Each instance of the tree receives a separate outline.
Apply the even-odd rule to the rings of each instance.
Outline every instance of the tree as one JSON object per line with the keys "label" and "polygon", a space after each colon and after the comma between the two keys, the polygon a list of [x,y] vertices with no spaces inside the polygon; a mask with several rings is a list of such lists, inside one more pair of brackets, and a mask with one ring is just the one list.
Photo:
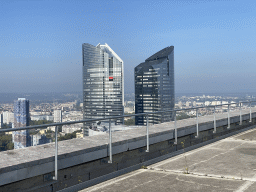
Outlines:
{"label": "tree", "polygon": [[77,130],[79,131],[75,131],[72,133],[65,134],[65,136],[62,136],[58,138],[58,141],[67,140],[74,138],[76,138],[76,133],[83,131],[81,130]]}
{"label": "tree", "polygon": [[30,120],[29,123],[30,126],[34,125],[38,125],[47,124],[53,123],[53,121],[43,120],[34,121],[36,120]]}
{"label": "tree", "polygon": [[176,120],[178,120],[185,119],[193,117],[196,117],[192,115],[193,116],[190,116],[183,112],[182,112],[178,114],[177,113]]}
{"label": "tree", "polygon": [[132,119],[125,120],[124,123],[126,125],[135,125],[135,118],[130,118]]}
{"label": "tree", "polygon": [[4,125],[0,128],[4,129],[8,129],[12,127],[8,124],[6,123],[5,123],[2,124]]}
{"label": "tree", "polygon": [[0,151],[4,151],[14,149],[14,144],[12,142],[12,135],[1,134],[0,137]]}

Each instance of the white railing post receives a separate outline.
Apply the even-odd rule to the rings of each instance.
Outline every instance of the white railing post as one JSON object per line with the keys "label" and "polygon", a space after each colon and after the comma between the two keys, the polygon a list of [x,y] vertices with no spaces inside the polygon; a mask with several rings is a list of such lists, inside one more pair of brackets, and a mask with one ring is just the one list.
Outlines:
{"label": "white railing post", "polygon": [[174,117],[175,123],[174,121],[175,134],[175,140],[174,144],[177,144],[177,129],[176,116],[176,111],[173,112],[175,113]]}
{"label": "white railing post", "polygon": [[214,105],[214,129],[213,133],[216,133],[216,107]]}
{"label": "white railing post", "polygon": [[251,104],[251,100],[250,103],[250,121],[248,122],[252,122],[252,113]]}
{"label": "white railing post", "polygon": [[149,127],[148,123],[149,125],[148,120],[148,113],[146,116],[146,135],[147,143],[147,147],[146,152],[149,152],[149,128],[148,125]]}
{"label": "white railing post", "polygon": [[58,130],[58,126],[55,126],[55,177],[54,175],[53,180],[58,180],[58,140],[57,136]]}
{"label": "white railing post", "polygon": [[111,119],[109,119],[109,159],[108,163],[112,163],[112,138],[111,123]]}
{"label": "white railing post", "polygon": [[242,113],[241,102],[239,102],[240,108],[240,125],[242,125]]}
{"label": "white railing post", "polygon": [[198,107],[196,110],[196,125],[197,135],[194,137],[198,138],[199,136],[199,126],[198,113]]}
{"label": "white railing post", "polygon": [[228,125],[227,129],[231,128],[230,127],[230,104],[228,104]]}

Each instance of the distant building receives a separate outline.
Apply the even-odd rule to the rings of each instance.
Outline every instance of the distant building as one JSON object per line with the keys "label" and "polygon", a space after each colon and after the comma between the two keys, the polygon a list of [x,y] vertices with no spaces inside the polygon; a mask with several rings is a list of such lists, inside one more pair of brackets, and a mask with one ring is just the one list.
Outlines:
{"label": "distant building", "polygon": [[9,112],[8,111],[4,111],[2,115],[3,115],[3,123],[8,124],[9,124]]}
{"label": "distant building", "polygon": [[3,114],[3,123],[10,125],[14,123],[14,113],[8,111],[4,111]]}
{"label": "distant building", "polygon": [[222,109],[228,109],[228,104],[227,106],[228,102],[229,101],[222,101],[222,106],[223,104]]}
{"label": "distant building", "polygon": [[62,122],[62,111],[60,110],[54,110],[54,119],[53,117],[54,121],[54,122],[58,123],[56,122]]}
{"label": "distant building", "polygon": [[[233,107],[236,107],[238,105],[236,104],[233,104],[229,106]],[[231,103],[237,103],[235,101],[231,101]]]}
{"label": "distant building", "polygon": [[178,107],[181,108],[182,108],[182,104],[183,105],[181,101],[178,102]]}
{"label": "distant building", "polygon": [[[135,114],[141,113],[154,112],[166,110],[173,110],[175,102],[174,87],[174,46],[170,46],[163,49],[145,60],[145,62],[140,64],[134,69],[135,79]],[[169,121],[172,119],[172,113],[155,114],[149,115],[149,123],[154,124]],[[135,116],[135,125],[145,125],[146,121],[145,116]]]}
{"label": "distant building", "polygon": [[42,120],[53,121],[54,119],[54,117],[49,115],[33,115],[35,116],[31,116],[31,120],[36,121]]}
{"label": "distant building", "polygon": [[211,105],[217,105],[217,101],[213,101],[212,100]]}
{"label": "distant building", "polygon": [[3,124],[3,114],[0,114],[0,128],[2,128]]}
{"label": "distant building", "polygon": [[77,132],[76,134],[76,138],[83,138],[83,133]]}
{"label": "distant building", "polygon": [[[29,125],[29,101],[24,98],[20,98],[14,102],[14,128],[25,127]],[[29,136],[29,132],[26,130],[22,130],[24,131],[13,131],[12,133],[12,137],[14,145],[14,149],[24,148],[30,146],[31,146],[31,137]]]}
{"label": "distant building", "polygon": [[205,106],[207,106],[211,105],[211,102],[209,101],[205,101]]}
{"label": "distant building", "polygon": [[34,146],[40,145],[43,144],[50,143],[52,141],[49,137],[48,139],[45,135],[35,134],[37,135],[31,135],[31,145]]}
{"label": "distant building", "polygon": [[[107,44],[103,45],[99,44],[95,46],[85,43],[82,45],[83,61],[83,119],[103,118],[113,116],[118,116],[123,115],[124,109],[124,86],[123,65],[123,61]],[[88,130],[89,124],[84,125],[84,135],[89,135]],[[115,120],[117,123],[123,123],[123,118]]]}

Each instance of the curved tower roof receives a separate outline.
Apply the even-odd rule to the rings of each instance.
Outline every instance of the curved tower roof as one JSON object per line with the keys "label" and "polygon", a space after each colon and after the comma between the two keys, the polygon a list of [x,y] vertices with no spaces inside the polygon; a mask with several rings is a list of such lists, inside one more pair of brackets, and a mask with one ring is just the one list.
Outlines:
{"label": "curved tower roof", "polygon": [[168,57],[169,54],[174,50],[174,46],[171,46],[167,47],[154,54],[144,61],[149,61],[156,60],[161,58],[165,58]]}

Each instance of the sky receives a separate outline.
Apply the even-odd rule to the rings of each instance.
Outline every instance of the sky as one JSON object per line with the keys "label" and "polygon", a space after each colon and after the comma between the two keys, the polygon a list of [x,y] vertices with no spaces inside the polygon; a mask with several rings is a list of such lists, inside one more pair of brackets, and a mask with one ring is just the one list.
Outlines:
{"label": "sky", "polygon": [[224,1],[212,0],[170,0],[166,1],[120,0],[41,0],[28,1],[22,0],[0,0],[0,93],[11,93],[20,92],[24,93],[47,92],[82,92],[82,43],[89,43],[94,45],[107,43],[124,61],[124,84],[125,93],[134,93],[134,67],[143,62],[149,57],[160,50],[168,46],[174,45],[175,87],[176,93],[205,93],[256,92],[256,1],[244,0],[228,0]]}

